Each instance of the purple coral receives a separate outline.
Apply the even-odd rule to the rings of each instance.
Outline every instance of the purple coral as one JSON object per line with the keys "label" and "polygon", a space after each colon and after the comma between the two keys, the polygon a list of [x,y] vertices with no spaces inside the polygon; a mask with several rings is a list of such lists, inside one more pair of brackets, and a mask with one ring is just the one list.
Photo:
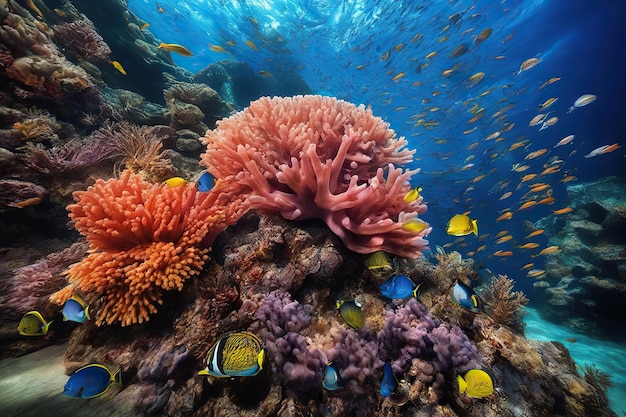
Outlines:
{"label": "purple coral", "polygon": [[377,335],[380,345],[380,354],[391,361],[395,372],[399,374],[411,370],[411,374],[423,382],[430,383],[435,381],[434,387],[442,385],[445,377],[449,377],[455,372],[461,373],[473,368],[480,367],[481,360],[476,347],[458,326],[452,326],[432,317],[427,308],[415,299],[411,299],[406,305],[395,310],[388,310],[385,314],[385,319],[382,330]]}
{"label": "purple coral", "polygon": [[291,294],[277,290],[270,293],[256,312],[256,316],[261,326],[259,334],[264,340],[270,357],[271,371],[272,375],[283,381],[295,391],[302,393],[320,388],[327,357],[318,349],[310,346],[301,331],[310,325],[310,318],[305,306],[296,301],[291,301]]}
{"label": "purple coral", "polygon": [[64,46],[76,56],[85,59],[91,59],[108,61],[111,50],[104,40],[97,32],[94,26],[91,22],[80,20],[74,22],[61,24],[54,27],[54,32],[53,39],[59,44]]}
{"label": "purple coral", "polygon": [[335,343],[334,347],[327,352],[328,359],[332,361],[336,361],[339,367],[339,372],[344,382],[346,390],[356,396],[367,394],[369,386],[377,384],[380,376],[377,370],[382,369],[384,363],[379,356],[379,347],[374,334],[368,334],[364,332],[357,332],[353,330],[342,329],[341,331],[333,335]]}

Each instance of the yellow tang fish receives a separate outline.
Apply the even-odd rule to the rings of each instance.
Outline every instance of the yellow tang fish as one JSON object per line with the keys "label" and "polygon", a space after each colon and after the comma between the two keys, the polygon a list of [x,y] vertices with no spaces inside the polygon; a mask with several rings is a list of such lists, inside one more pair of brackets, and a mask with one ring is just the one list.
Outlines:
{"label": "yellow tang fish", "polygon": [[167,186],[172,188],[186,185],[187,181],[184,179],[180,177],[173,177],[164,181],[164,182]]}
{"label": "yellow tang fish", "polygon": [[403,230],[418,233],[422,232],[422,231],[428,227],[428,223],[425,222],[419,219],[412,219],[403,223],[401,227]]}
{"label": "yellow tang fish", "polygon": [[416,200],[420,197],[420,192],[422,191],[422,187],[417,187],[415,188],[410,190],[403,198],[405,202],[410,203]]}
{"label": "yellow tang fish", "polygon": [[478,227],[477,220],[470,219],[467,215],[461,214],[457,214],[449,220],[447,226],[446,231],[449,235],[456,236],[464,236],[473,233],[478,236]]}
{"label": "yellow tang fish", "polygon": [[193,54],[190,50],[183,46],[178,44],[167,44],[162,42],[157,48],[167,50],[171,52],[175,52],[183,56],[190,57],[188,56],[193,56]]}
{"label": "yellow tang fish", "polygon": [[476,369],[471,369],[463,377],[459,376],[457,377],[459,386],[460,393],[464,393],[471,398],[482,398],[491,395],[494,391],[493,382],[490,376],[484,371]]}
{"label": "yellow tang fish", "polygon": [[127,75],[127,73],[121,64],[117,61],[111,61],[112,66],[123,75]]}
{"label": "yellow tang fish", "polygon": [[218,378],[242,376],[253,376],[257,374],[262,370],[265,354],[264,342],[256,335],[250,332],[236,332],[221,337],[211,348],[207,354],[207,367],[198,373],[200,375],[212,376]]}
{"label": "yellow tang fish", "polygon": [[373,270],[378,270],[380,269],[389,270],[393,269],[389,256],[385,251],[379,250],[369,255],[364,261],[364,263],[368,269]]}

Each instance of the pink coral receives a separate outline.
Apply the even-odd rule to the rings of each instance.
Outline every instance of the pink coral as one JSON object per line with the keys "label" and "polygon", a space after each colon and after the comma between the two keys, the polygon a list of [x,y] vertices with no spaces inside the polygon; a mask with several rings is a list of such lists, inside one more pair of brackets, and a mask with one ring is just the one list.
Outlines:
{"label": "pink coral", "polygon": [[208,151],[202,155],[202,162],[216,178],[239,184],[242,193],[250,193],[249,201],[253,209],[279,211],[286,219],[303,219],[320,218],[342,239],[347,247],[359,253],[369,253],[380,250],[408,257],[417,257],[428,244],[424,238],[432,229],[425,223],[420,231],[405,230],[401,225],[427,211],[421,198],[408,203],[403,198],[410,189],[409,178],[420,169],[404,171],[394,165],[411,162],[413,151],[403,149],[407,142],[402,138],[398,138],[383,120],[372,115],[371,110],[334,98],[310,95],[285,98],[260,98],[242,112],[218,122],[217,129],[208,131],[204,139]]}

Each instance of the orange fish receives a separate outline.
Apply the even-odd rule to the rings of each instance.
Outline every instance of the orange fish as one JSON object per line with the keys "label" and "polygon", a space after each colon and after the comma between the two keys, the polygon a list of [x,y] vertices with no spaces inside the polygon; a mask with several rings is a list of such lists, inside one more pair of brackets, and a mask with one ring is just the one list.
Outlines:
{"label": "orange fish", "polygon": [[536,205],[537,203],[538,202],[534,201],[530,200],[532,201],[528,201],[521,205],[518,210],[522,210],[530,208]]}
{"label": "orange fish", "polygon": [[538,247],[539,245],[538,243],[530,242],[526,243],[522,245],[516,247],[518,248],[525,249],[533,249]]}
{"label": "orange fish", "polygon": [[538,183],[540,184],[534,184],[529,187],[531,187],[530,192],[538,192],[543,191],[550,188],[551,187],[550,184],[544,184]]}
{"label": "orange fish", "polygon": [[527,276],[530,277],[536,277],[544,274],[545,272],[545,270],[539,269],[532,269],[527,272]]}
{"label": "orange fish", "polygon": [[498,244],[504,243],[513,239],[512,235],[506,235],[497,240],[495,243]]}
{"label": "orange fish", "polygon": [[486,245],[481,245],[481,246],[477,248],[476,252],[478,252],[486,249]]}
{"label": "orange fish", "polygon": [[557,215],[565,214],[569,213],[573,211],[573,209],[569,207],[566,207],[561,209],[555,210],[552,212]]}
{"label": "orange fish", "polygon": [[250,40],[246,39],[245,42],[247,46],[256,51],[259,51],[258,47]]}
{"label": "orange fish", "polygon": [[549,246],[540,251],[541,252],[536,255],[531,255],[532,258],[543,255],[547,255],[556,254],[560,252],[560,248],[557,246]]}
{"label": "orange fish", "polygon": [[553,197],[546,197],[539,201],[538,204],[552,204],[557,200]]}
{"label": "orange fish", "polygon": [[521,182],[524,182],[529,181],[537,177],[537,174],[527,174],[522,177]]}
{"label": "orange fish", "polygon": [[402,78],[406,75],[406,72],[400,72],[391,79],[393,80],[391,81],[396,82]]}
{"label": "orange fish", "polygon": [[513,256],[513,252],[511,251],[503,251],[499,250],[493,253],[494,256],[502,257],[506,257]]}
{"label": "orange fish", "polygon": [[539,229],[534,231],[524,238],[528,239],[528,238],[536,236],[541,234],[545,231],[543,229]]}
{"label": "orange fish", "polygon": [[519,148],[522,147],[526,146],[528,142],[526,141],[520,141],[522,142],[517,142],[512,144],[509,148],[509,151],[511,151]]}
{"label": "orange fish", "polygon": [[525,264],[521,269],[522,270],[528,269],[533,267],[534,265],[534,263],[527,263],[529,264]]}
{"label": "orange fish", "polygon": [[564,177],[560,182],[564,183],[575,180],[578,177],[576,177],[572,175],[568,175]]}
{"label": "orange fish", "polygon": [[525,160],[528,160],[533,159],[545,154],[548,150],[544,148],[530,153],[525,157]]}
{"label": "orange fish", "polygon": [[512,194],[512,192],[510,191],[505,193],[499,198],[499,200],[503,200],[509,198]]}
{"label": "orange fish", "polygon": [[509,220],[513,217],[513,213],[509,211],[506,212],[498,217],[496,220],[496,222],[498,222],[504,220]]}

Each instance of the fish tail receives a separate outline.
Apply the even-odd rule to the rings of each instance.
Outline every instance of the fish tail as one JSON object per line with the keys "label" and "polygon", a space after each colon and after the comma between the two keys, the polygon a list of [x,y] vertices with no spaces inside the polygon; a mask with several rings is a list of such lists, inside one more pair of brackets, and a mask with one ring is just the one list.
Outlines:
{"label": "fish tail", "polygon": [[417,299],[419,299],[419,289],[423,283],[421,283],[417,285],[413,291],[413,296]]}

